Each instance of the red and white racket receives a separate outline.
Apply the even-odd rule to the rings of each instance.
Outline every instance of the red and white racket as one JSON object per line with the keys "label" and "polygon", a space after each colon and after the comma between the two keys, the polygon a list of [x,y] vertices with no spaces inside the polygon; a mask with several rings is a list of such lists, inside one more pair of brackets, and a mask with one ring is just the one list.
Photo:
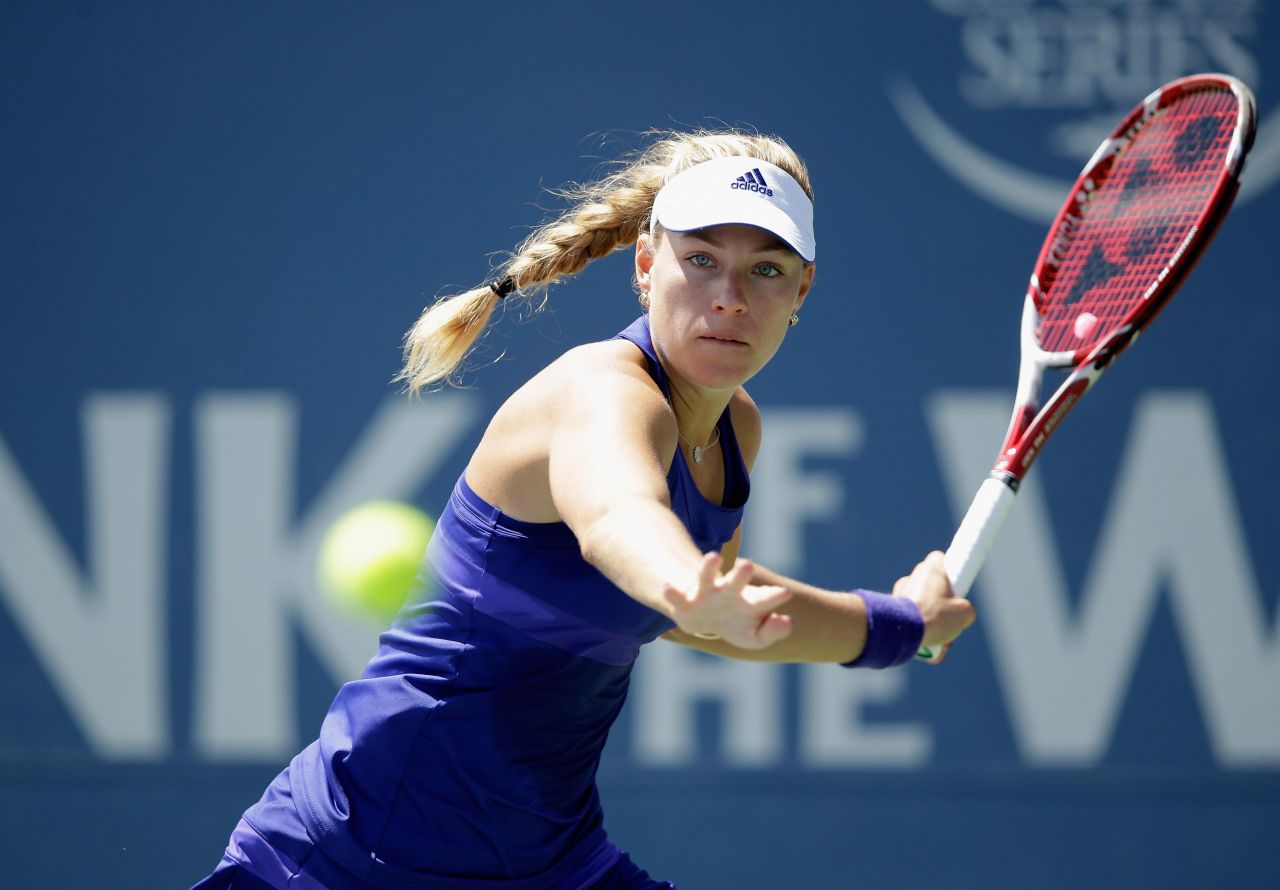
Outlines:
{"label": "red and white racket", "polygon": [[[1162,309],[1194,266],[1232,204],[1255,129],[1255,101],[1247,86],[1234,78],[1217,73],[1180,78],[1153,92],[1122,120],[1085,166],[1042,247],[1026,293],[1022,318],[1019,380],[1012,420],[993,470],[979,490],[946,553],[945,564],[954,592],[966,596],[1013,502],[1018,486],[1052,433],[1113,360],[1129,346]],[[1067,378],[1043,406],[1039,404],[1040,387],[1046,369],[1069,370]],[[925,646],[918,657],[931,660],[937,654]]]}

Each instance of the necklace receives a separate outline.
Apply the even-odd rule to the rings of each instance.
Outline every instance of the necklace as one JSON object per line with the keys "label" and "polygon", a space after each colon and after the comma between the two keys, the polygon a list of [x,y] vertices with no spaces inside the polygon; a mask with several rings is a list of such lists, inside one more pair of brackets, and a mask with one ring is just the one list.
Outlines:
{"label": "necklace", "polygon": [[689,445],[692,450],[693,461],[699,464],[702,460],[704,451],[711,448],[718,443],[720,435],[718,424],[715,430],[715,435],[710,443],[704,446],[697,446],[677,430],[679,438]]}

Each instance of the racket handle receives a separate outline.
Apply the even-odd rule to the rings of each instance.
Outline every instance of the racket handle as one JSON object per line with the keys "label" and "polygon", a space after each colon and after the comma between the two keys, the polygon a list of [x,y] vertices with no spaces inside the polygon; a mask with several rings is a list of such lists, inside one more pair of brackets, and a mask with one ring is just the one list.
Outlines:
{"label": "racket handle", "polygon": [[[944,558],[945,566],[953,591],[957,596],[966,597],[995,540],[1016,497],[1016,489],[1003,477],[993,476],[984,481],[954,536]],[[931,647],[922,647],[916,657],[931,661],[935,654]]]}

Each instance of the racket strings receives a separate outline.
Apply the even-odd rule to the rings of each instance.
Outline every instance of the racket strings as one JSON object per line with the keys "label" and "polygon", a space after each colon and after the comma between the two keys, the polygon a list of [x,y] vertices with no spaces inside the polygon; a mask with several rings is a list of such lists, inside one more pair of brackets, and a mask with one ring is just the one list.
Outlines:
{"label": "racket strings", "polygon": [[1075,211],[1060,228],[1048,261],[1057,265],[1040,278],[1043,291],[1038,339],[1045,352],[1077,351],[1101,341],[1132,318],[1205,215],[1225,174],[1225,161],[1237,118],[1237,100],[1228,89],[1206,89],[1181,94],[1130,129],[1109,163],[1100,164],[1085,183]]}

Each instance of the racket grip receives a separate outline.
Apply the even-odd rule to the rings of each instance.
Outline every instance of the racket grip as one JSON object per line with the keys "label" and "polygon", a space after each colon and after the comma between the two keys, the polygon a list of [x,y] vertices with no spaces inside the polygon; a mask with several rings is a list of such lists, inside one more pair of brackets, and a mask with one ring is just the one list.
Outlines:
{"label": "racket grip", "polygon": [[[992,546],[1015,499],[1016,491],[1004,477],[991,476],[984,481],[956,532],[944,558],[945,567],[953,590],[957,596],[966,597]],[[921,647],[917,657],[931,661],[936,653],[929,647]]]}

